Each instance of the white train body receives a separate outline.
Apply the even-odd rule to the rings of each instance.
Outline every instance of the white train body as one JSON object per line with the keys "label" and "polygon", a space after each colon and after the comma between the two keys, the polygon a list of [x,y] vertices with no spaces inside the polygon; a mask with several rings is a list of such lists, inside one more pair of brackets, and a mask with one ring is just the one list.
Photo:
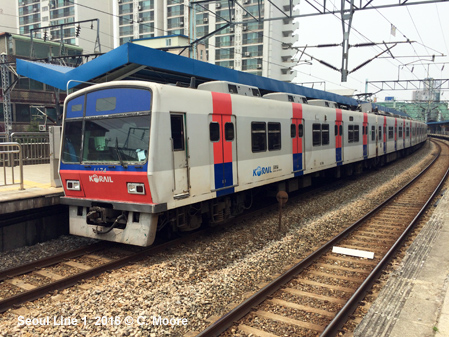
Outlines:
{"label": "white train body", "polygon": [[[326,170],[337,176],[361,170],[365,167],[385,163],[426,140],[426,124],[415,121],[378,115],[258,97],[252,97],[136,81],[122,81],[92,86],[68,96],[65,105],[63,139],[60,172],[66,196],[61,200],[70,206],[70,233],[77,235],[143,246],[151,245],[157,232],[163,227],[182,231],[196,229],[202,222],[219,223],[242,211],[251,190],[268,185],[288,192],[310,184],[310,177]],[[116,128],[117,121],[123,124]]]}

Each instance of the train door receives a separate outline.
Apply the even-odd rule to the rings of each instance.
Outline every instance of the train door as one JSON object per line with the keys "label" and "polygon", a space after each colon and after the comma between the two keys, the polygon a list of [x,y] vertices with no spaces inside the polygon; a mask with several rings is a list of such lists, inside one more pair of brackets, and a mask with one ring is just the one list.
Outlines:
{"label": "train door", "polygon": [[301,118],[292,118],[291,127],[292,146],[293,156],[293,172],[295,176],[303,175],[303,171],[305,170],[304,159],[304,143],[303,139],[304,135],[304,120]]}
{"label": "train door", "polygon": [[363,140],[363,155],[364,159],[367,159],[368,157],[368,114],[364,112],[363,117],[362,136],[363,137],[362,142]]}
{"label": "train door", "polygon": [[235,116],[214,114],[210,116],[209,126],[210,140],[212,145],[214,162],[212,183],[211,190],[215,190],[218,196],[229,194],[234,192],[234,187],[238,184],[237,169],[236,146],[236,120]]}
{"label": "train door", "polygon": [[305,166],[304,145],[304,122],[302,110],[302,104],[296,103],[292,103],[292,109],[291,132],[292,143],[293,165],[293,170],[294,176],[300,176],[304,174]]}
{"label": "train door", "polygon": [[234,187],[238,185],[237,164],[237,159],[236,118],[232,113],[232,102],[230,94],[218,93],[212,92],[213,104],[213,114],[209,116],[209,135],[212,148],[213,164],[213,175],[211,183],[211,190],[216,191],[217,196],[221,196],[234,193]]}
{"label": "train door", "polygon": [[174,176],[174,196],[180,198],[189,196],[189,183],[188,162],[188,158],[186,142],[186,119],[184,113],[171,113],[170,117],[171,127],[172,156]]}
{"label": "train door", "polygon": [[342,110],[337,108],[336,113],[336,119],[334,129],[335,138],[336,154],[336,162],[337,166],[343,165],[342,164],[344,159],[343,156],[343,152],[342,148],[343,142],[343,127],[342,114]]}
{"label": "train door", "polygon": [[394,135],[394,148],[396,152],[397,150],[397,145],[398,131],[397,118],[395,118]]}

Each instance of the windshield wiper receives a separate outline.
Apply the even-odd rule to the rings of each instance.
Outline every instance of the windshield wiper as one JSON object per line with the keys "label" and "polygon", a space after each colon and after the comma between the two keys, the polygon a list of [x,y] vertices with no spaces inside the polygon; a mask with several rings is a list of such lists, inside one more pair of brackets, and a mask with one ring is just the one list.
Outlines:
{"label": "windshield wiper", "polygon": [[127,169],[128,165],[124,162],[121,156],[120,151],[118,147],[118,138],[116,138],[115,146],[115,150],[120,163],[123,168]]}

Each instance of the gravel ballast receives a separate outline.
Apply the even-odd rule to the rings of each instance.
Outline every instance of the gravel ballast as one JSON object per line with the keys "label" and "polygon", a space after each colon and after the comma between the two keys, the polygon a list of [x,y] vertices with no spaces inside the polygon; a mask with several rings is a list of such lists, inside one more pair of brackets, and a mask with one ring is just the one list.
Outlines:
{"label": "gravel ballast", "polygon": [[[265,282],[270,281],[287,266],[304,257],[344,228],[355,221],[419,172],[431,156],[432,146],[428,143],[419,150],[406,158],[375,171],[368,172],[356,178],[341,180],[329,186],[307,192],[297,201],[289,201],[283,211],[283,223],[288,229],[285,234],[278,233],[278,213],[274,212],[234,226],[200,239],[188,245],[182,245],[137,263],[86,281],[82,287],[76,286],[25,304],[21,308],[8,311],[0,315],[0,336],[32,335],[73,336],[182,336],[190,331],[200,331],[211,323],[207,320],[225,313],[231,303],[241,302],[249,292],[254,292]],[[68,245],[73,246],[85,244],[87,239],[64,237],[51,242],[0,254],[0,265],[10,267],[18,261],[23,264],[43,250],[55,254],[59,246]],[[23,321],[28,318],[35,321],[28,325]],[[69,324],[57,325],[61,318]]]}

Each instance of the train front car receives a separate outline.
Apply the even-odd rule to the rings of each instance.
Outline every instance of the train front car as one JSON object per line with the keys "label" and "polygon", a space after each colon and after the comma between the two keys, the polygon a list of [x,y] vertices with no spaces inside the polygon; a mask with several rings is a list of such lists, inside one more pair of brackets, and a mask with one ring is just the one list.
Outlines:
{"label": "train front car", "polygon": [[165,206],[153,204],[148,177],[148,169],[151,117],[152,93],[148,87],[104,84],[95,86],[75,92],[66,98],[64,109],[63,134],[59,170],[66,197],[61,198],[61,202],[69,206],[70,234],[142,246],[152,245],[155,237],[157,225],[156,211]]}

